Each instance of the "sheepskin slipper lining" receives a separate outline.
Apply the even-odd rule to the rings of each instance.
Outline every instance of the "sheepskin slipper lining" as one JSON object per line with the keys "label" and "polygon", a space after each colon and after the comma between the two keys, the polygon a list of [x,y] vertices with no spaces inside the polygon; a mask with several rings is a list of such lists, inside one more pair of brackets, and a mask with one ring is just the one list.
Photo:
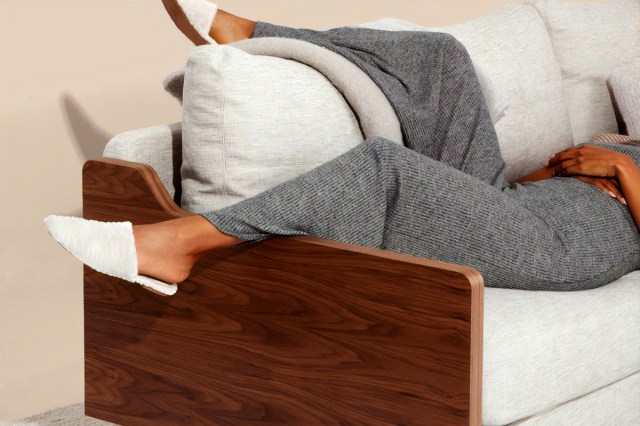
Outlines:
{"label": "sheepskin slipper lining", "polygon": [[178,5],[180,6],[191,25],[202,38],[211,44],[217,44],[209,34],[215,17],[217,13],[217,5],[209,2],[206,0],[178,0]]}
{"label": "sheepskin slipper lining", "polygon": [[44,221],[47,231],[60,245],[82,262],[96,271],[134,283],[142,285],[165,295],[174,295],[177,290],[177,285],[167,283],[148,277],[139,275],[134,236],[131,222],[102,222],[75,217],[50,215]]}

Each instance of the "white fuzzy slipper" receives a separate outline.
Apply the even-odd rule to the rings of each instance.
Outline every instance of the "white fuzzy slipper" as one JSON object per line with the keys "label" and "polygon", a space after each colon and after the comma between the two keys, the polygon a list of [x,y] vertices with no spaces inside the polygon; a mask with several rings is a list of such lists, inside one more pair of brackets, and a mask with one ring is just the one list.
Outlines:
{"label": "white fuzzy slipper", "polygon": [[85,264],[99,272],[131,282],[140,284],[164,295],[172,295],[176,293],[178,286],[170,284],[148,277],[139,275],[134,236],[131,222],[102,222],[75,217],[50,215],[44,221],[47,231],[65,249]]}
{"label": "white fuzzy slipper", "polygon": [[190,24],[202,38],[211,44],[217,44],[209,34],[215,17],[217,12],[217,5],[205,0],[178,0],[178,4],[185,14]]}

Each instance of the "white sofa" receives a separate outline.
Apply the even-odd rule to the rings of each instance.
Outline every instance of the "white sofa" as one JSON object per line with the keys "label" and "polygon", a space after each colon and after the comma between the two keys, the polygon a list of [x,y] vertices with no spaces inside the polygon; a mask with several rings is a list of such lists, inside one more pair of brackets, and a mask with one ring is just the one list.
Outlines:
{"label": "white sofa", "polygon": [[[600,288],[578,292],[532,292],[491,288],[485,288],[482,423],[488,425],[640,425],[640,270]],[[496,127],[503,153],[510,166],[511,178],[540,166],[541,159],[572,144],[583,142],[598,133],[618,133],[618,125],[606,82],[608,75],[620,66],[640,67],[640,0],[620,0],[604,4],[580,4],[549,0],[537,0],[505,7],[485,17],[450,27],[433,29],[451,33],[465,44],[475,64],[483,69],[501,89],[508,105],[506,114]],[[149,164],[153,167],[174,199],[180,200],[179,178],[181,127],[179,123],[123,133],[111,140],[105,149],[104,156]],[[373,24],[390,29],[407,30],[416,29],[415,24],[386,18]]]}

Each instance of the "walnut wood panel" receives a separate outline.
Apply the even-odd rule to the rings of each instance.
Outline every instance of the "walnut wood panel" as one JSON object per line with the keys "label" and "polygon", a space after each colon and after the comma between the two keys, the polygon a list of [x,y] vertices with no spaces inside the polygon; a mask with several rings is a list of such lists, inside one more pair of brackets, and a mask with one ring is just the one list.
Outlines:
{"label": "walnut wood panel", "polygon": [[[473,269],[400,254],[311,237],[276,237],[209,253],[198,264],[173,297],[162,297],[134,284],[109,277],[85,267],[85,414],[123,425],[260,424],[481,425],[482,308],[483,288],[481,275]],[[134,224],[154,222],[188,214],[175,205],[150,166],[109,159],[86,162],[83,175],[85,218],[100,220],[131,220]]]}

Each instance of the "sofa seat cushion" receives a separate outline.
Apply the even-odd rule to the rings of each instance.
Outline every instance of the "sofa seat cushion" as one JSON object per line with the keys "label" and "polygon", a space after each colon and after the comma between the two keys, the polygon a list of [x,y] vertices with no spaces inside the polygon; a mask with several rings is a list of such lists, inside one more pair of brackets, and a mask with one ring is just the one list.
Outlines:
{"label": "sofa seat cushion", "polygon": [[636,68],[640,67],[640,0],[611,0],[604,2],[584,4],[559,0],[526,0],[536,8],[545,21],[563,76],[565,97],[569,111],[575,144],[586,142],[592,135],[599,133],[618,133],[618,126],[609,91],[606,84],[607,77],[617,68],[625,66]]}
{"label": "sofa seat cushion", "polygon": [[640,425],[640,371],[628,377],[580,397],[538,414],[512,423],[506,426],[543,426],[566,425]]}
{"label": "sofa seat cushion", "polygon": [[483,375],[483,425],[502,425],[537,413],[612,383],[640,370],[640,271],[635,271],[610,284],[596,289],[573,292],[548,292],[485,288]]}

